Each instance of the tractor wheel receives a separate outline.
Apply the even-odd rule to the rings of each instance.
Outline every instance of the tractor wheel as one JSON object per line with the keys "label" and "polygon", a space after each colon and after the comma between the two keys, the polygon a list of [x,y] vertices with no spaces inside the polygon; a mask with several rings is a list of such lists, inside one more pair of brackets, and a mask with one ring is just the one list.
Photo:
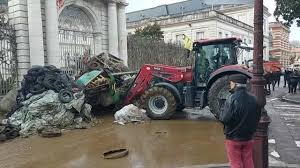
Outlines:
{"label": "tractor wheel", "polygon": [[230,96],[229,87],[229,76],[223,76],[214,82],[209,91],[208,96],[208,103],[211,111],[215,116],[218,120],[221,111],[223,107],[225,104],[226,99]]}
{"label": "tractor wheel", "polygon": [[[228,75],[224,76],[215,81],[211,87],[208,94],[208,103],[211,111],[215,116],[218,120],[221,111],[223,108],[225,104],[226,99],[231,95],[229,91],[230,91],[229,76],[231,75]],[[249,82],[247,85],[247,90],[251,90],[251,86]]]}
{"label": "tractor wheel", "polygon": [[176,100],[173,94],[168,90],[164,88],[160,87],[153,87],[148,90],[141,96],[139,101],[138,103],[142,108],[146,109],[147,113],[148,116],[153,119],[169,119],[176,111]]}

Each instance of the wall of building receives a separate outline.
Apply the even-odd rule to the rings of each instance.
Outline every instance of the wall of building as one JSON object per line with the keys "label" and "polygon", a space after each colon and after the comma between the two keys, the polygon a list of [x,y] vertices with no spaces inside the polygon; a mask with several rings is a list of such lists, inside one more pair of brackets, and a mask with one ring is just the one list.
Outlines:
{"label": "wall of building", "polygon": [[[173,23],[173,19],[165,17],[158,18],[155,20],[161,23],[162,31],[164,31],[165,41],[168,42],[178,42],[180,34],[185,34],[190,37],[194,40],[197,40],[197,32],[199,37],[206,38],[217,38],[234,37],[238,37],[242,39],[248,46],[252,47],[254,42],[253,30],[254,9],[253,5],[245,5],[243,6],[238,6],[221,9],[219,11],[224,13],[226,20],[222,19],[212,16],[208,20],[207,18],[203,18],[196,20],[188,19],[198,17],[199,13],[180,16],[175,17],[178,23]],[[269,29],[268,18],[271,14],[265,8],[264,17],[264,47],[265,45],[264,54],[264,59],[269,61]],[[151,19],[149,20],[145,20],[138,23],[127,23],[130,25],[127,30],[130,33],[134,33],[135,28],[144,25],[151,23]],[[253,52],[245,53],[242,59],[251,59],[253,56]],[[234,24],[227,20],[234,20],[239,21],[243,24]]]}
{"label": "wall of building", "polygon": [[277,59],[286,67],[290,64],[290,60],[291,54],[289,44],[289,36],[290,30],[286,27],[280,23],[270,23],[270,29],[272,37],[271,41],[272,47],[271,45],[270,53],[272,56],[273,57]]}
{"label": "wall of building", "polygon": [[[228,9],[224,9],[222,12],[227,15],[232,17],[249,25],[253,27],[254,27],[254,6],[252,5],[245,5],[243,6],[235,7]],[[263,25],[264,39],[264,44],[265,48],[263,54],[264,52],[264,60],[269,60],[270,42],[270,38],[269,33],[270,35],[269,26],[269,19],[268,19],[271,15],[268,11],[268,10],[265,6],[264,11],[264,21]],[[253,43],[254,40],[253,35],[251,39],[246,39],[250,45],[249,40]],[[243,40],[245,39],[243,38],[242,38]]]}
{"label": "wall of building", "polygon": [[[29,68],[34,65],[39,65],[52,64],[59,67],[60,62],[58,40],[58,26],[56,28],[50,25],[58,25],[58,21],[59,15],[64,9],[66,7],[71,5],[82,9],[90,19],[93,25],[94,47],[95,54],[99,54],[103,52],[109,52],[109,45],[113,46],[115,45],[114,50],[123,54],[118,54],[116,55],[122,57],[125,63],[127,62],[127,50],[125,44],[118,48],[118,40],[112,39],[109,38],[109,34],[120,34],[120,37],[122,44],[126,43],[126,28],[120,29],[118,25],[111,25],[117,27],[115,33],[113,30],[109,30],[109,20],[113,20],[118,23],[126,25],[125,10],[127,4],[125,0],[92,0],[88,1],[82,0],[65,0],[63,6],[58,10],[56,4],[56,0],[9,0],[8,5],[8,11],[11,24],[16,27],[17,48],[19,75],[19,80],[21,81]],[[110,17],[108,14],[108,4],[115,4],[115,18]],[[56,46],[54,47],[48,47],[50,46]]]}

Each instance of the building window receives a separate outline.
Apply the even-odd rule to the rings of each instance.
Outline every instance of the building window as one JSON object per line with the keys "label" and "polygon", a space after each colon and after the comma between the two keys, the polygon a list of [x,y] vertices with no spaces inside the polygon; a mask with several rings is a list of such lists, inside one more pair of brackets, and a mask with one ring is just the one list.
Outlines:
{"label": "building window", "polygon": [[252,44],[252,42],[250,38],[248,41],[248,44]]}
{"label": "building window", "polygon": [[204,39],[204,32],[197,32],[196,35],[196,39],[199,40],[200,39]]}
{"label": "building window", "polygon": [[245,43],[247,43],[247,41],[245,37],[243,41]]}
{"label": "building window", "polygon": [[219,33],[218,37],[221,38],[223,37],[222,32],[219,32]]}
{"label": "building window", "polygon": [[266,26],[267,28],[266,23],[266,19],[263,19],[263,32],[266,33]]}
{"label": "building window", "polygon": [[225,35],[226,38],[229,38],[227,37],[229,36],[227,32]]}

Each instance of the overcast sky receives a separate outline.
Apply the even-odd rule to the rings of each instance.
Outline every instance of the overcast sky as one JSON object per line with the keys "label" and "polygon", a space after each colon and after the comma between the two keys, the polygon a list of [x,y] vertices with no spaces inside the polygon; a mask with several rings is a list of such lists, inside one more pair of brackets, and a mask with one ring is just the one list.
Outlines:
{"label": "overcast sky", "polygon": [[[138,10],[145,9],[153,7],[160,5],[173,3],[183,1],[185,0],[128,0],[126,1],[130,4],[129,5],[127,8],[127,12],[130,12]],[[290,40],[300,40],[300,28],[295,25],[294,24],[291,28]],[[275,10],[276,4],[274,0],[264,0],[264,5],[269,8],[269,12],[273,14],[274,10]],[[272,15],[270,18],[270,22],[275,21],[275,19]]]}

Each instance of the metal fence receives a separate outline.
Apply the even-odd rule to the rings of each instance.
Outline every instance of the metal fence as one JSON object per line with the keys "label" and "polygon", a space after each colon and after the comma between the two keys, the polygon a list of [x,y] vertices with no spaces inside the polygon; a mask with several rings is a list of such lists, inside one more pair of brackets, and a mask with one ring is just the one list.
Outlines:
{"label": "metal fence", "polygon": [[17,55],[16,51],[17,51],[15,31],[13,26],[9,25],[8,16],[5,14],[0,14],[0,96],[5,94],[9,92],[12,88],[16,86],[17,82],[18,73],[17,72]]}
{"label": "metal fence", "polygon": [[94,43],[93,34],[91,33],[87,33],[78,31],[68,30],[63,30],[61,29],[59,33],[60,50],[62,70],[66,73],[72,76],[73,76],[80,72],[83,68],[83,61],[84,57],[89,57],[94,54]]}

